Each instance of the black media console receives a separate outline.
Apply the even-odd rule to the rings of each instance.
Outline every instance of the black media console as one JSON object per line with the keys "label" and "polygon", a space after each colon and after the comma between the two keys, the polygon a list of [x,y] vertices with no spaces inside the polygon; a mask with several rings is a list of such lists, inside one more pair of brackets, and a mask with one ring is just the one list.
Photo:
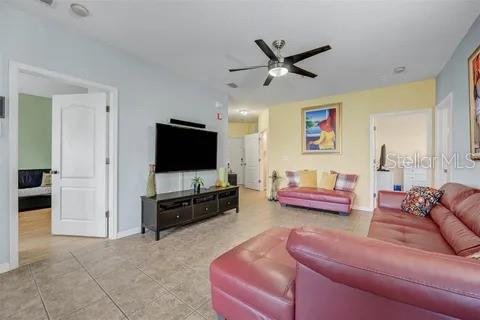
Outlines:
{"label": "black media console", "polygon": [[232,187],[218,188],[214,187],[206,189],[202,189],[199,194],[191,190],[158,194],[154,197],[150,197],[142,196],[142,233],[145,233],[146,228],[155,232],[155,238],[159,241],[159,235],[161,230],[194,222],[216,215],[235,208],[238,214],[239,208],[239,191],[238,186],[230,186]]}

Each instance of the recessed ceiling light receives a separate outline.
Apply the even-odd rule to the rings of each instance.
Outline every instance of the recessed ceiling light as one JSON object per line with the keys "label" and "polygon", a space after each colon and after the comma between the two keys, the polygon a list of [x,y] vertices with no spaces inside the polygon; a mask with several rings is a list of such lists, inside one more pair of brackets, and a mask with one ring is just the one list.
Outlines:
{"label": "recessed ceiling light", "polygon": [[70,5],[72,12],[76,14],[78,16],[83,18],[89,16],[90,12],[89,11],[86,7],[82,5],[77,3],[74,3]]}
{"label": "recessed ceiling light", "polygon": [[395,74],[399,74],[404,72],[406,69],[406,67],[404,66],[400,66],[398,67],[397,67],[393,70]]}
{"label": "recessed ceiling light", "polygon": [[248,114],[248,110],[244,109],[240,109],[239,112],[242,116],[246,116]]}

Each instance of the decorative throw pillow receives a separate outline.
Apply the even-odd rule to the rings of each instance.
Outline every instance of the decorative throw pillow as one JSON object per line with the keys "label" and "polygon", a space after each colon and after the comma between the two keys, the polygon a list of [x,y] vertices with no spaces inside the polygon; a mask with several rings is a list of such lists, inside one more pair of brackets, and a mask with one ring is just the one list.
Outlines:
{"label": "decorative throw pillow", "polygon": [[297,175],[299,176],[299,185],[300,187],[313,188],[317,188],[317,174],[315,170],[300,170],[302,171],[297,171]]}
{"label": "decorative throw pillow", "polygon": [[42,175],[42,178],[41,187],[50,187],[51,185],[51,174],[49,173],[45,173],[45,171]]}
{"label": "decorative throw pillow", "polygon": [[335,174],[337,174],[337,178],[335,186],[335,189],[338,190],[353,192],[357,183],[358,175],[352,174],[343,174],[336,172],[332,170],[330,173]]}
{"label": "decorative throw pillow", "polygon": [[337,178],[337,174],[323,172],[320,181],[319,188],[321,188],[329,190],[334,190]]}
{"label": "decorative throw pillow", "polygon": [[288,187],[298,187],[300,183],[300,178],[297,172],[291,171],[286,171],[285,173],[287,180]]}
{"label": "decorative throw pillow", "polygon": [[438,190],[430,187],[414,186],[407,193],[402,203],[401,207],[404,212],[412,213],[418,216],[424,216],[428,215],[431,209],[435,206],[442,196],[444,192],[443,190]]}
{"label": "decorative throw pillow", "polygon": [[478,252],[477,252],[467,256],[467,258],[474,259],[480,262],[480,251]]}

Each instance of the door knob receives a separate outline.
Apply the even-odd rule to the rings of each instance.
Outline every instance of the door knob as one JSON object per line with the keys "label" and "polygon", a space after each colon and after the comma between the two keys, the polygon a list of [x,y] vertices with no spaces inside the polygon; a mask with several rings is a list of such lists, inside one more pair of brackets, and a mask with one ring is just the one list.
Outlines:
{"label": "door knob", "polygon": [[51,169],[50,174],[57,174],[60,173],[56,170],[52,170]]}

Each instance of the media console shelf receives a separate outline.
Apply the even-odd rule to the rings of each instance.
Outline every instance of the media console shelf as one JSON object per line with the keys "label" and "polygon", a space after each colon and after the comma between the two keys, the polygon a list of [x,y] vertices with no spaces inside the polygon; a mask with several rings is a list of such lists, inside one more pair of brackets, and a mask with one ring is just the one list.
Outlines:
{"label": "media console shelf", "polygon": [[195,222],[203,219],[211,217],[229,210],[236,209],[237,214],[239,210],[239,191],[238,186],[230,186],[232,187],[218,188],[214,187],[206,189],[202,189],[198,194],[191,190],[158,194],[154,197],[150,197],[142,196],[142,225],[141,232],[144,233],[146,228],[155,232],[155,239],[159,240],[160,231],[173,227]]}

